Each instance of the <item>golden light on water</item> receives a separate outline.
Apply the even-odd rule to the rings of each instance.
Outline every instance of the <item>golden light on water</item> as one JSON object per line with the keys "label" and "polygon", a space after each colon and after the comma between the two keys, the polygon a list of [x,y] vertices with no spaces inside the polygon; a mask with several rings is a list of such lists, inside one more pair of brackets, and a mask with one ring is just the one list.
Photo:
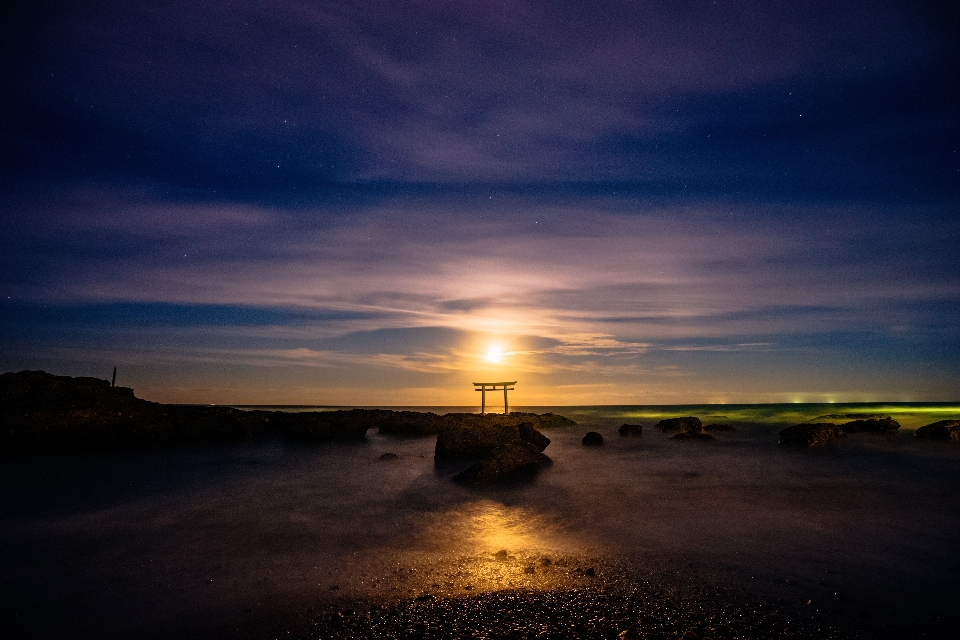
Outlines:
{"label": "golden light on water", "polygon": [[433,515],[425,524],[425,540],[431,541],[427,548],[393,556],[397,568],[387,573],[380,572],[374,584],[366,583],[362,588],[377,590],[389,597],[407,597],[429,591],[437,596],[459,596],[504,589],[543,589],[566,588],[596,584],[596,578],[584,572],[594,566],[599,575],[604,562],[582,543],[545,515],[531,509],[506,505],[492,499],[479,499]]}

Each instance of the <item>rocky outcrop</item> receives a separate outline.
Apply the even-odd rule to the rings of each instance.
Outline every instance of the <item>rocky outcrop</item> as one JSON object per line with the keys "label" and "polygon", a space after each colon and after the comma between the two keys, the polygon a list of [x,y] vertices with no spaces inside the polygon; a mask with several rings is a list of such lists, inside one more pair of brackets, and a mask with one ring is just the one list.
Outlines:
{"label": "rocky outcrop", "polygon": [[716,439],[710,435],[705,433],[687,432],[682,432],[674,435],[671,439],[682,441],[716,441]]}
{"label": "rocky outcrop", "polygon": [[641,424],[630,424],[624,423],[619,427],[618,432],[620,435],[625,437],[630,436],[638,436],[642,435],[642,430],[643,428]]}
{"label": "rocky outcrop", "polygon": [[430,413],[385,411],[380,419],[378,430],[381,435],[404,436],[417,436],[438,435],[442,431],[455,428],[472,428],[482,425],[518,426],[526,423],[537,429],[573,426],[577,423],[568,418],[550,413],[539,414],[520,412],[512,412],[508,414],[493,414],[453,413],[441,415]]}
{"label": "rocky outcrop", "polygon": [[582,439],[582,444],[586,446],[598,446],[603,445],[604,440],[602,435],[598,432],[592,431],[587,433]]}
{"label": "rocky outcrop", "polygon": [[476,485],[496,484],[508,481],[526,478],[535,474],[541,468],[552,463],[550,458],[530,444],[514,442],[497,446],[490,451],[486,455],[463,471],[454,476],[454,481],[465,484]]}
{"label": "rocky outcrop", "polygon": [[779,432],[779,444],[786,445],[812,447],[821,447],[832,443],[836,438],[845,436],[842,427],[832,423],[805,423],[791,426]]}
{"label": "rocky outcrop", "polygon": [[112,386],[108,381],[87,377],[57,376],[39,370],[0,374],[0,451],[27,453],[146,447],[159,445],[200,443],[240,439],[251,436],[259,427],[243,420],[241,411],[224,407],[208,407],[165,405],[136,398],[132,389]]}
{"label": "rocky outcrop", "polygon": [[860,419],[845,423],[841,425],[844,433],[871,432],[892,432],[898,430],[901,425],[889,416],[885,416],[878,418],[874,417],[865,419]]}
{"label": "rocky outcrop", "polygon": [[915,437],[936,440],[950,440],[955,442],[960,441],[960,421],[956,420],[942,420],[919,428],[915,433]]}
{"label": "rocky outcrop", "polygon": [[470,414],[472,418],[468,420],[459,420],[443,427],[438,435],[435,451],[435,459],[477,458],[484,456],[497,447],[506,444],[527,444],[541,453],[551,441],[536,429],[531,422],[525,422],[510,424],[493,416]]}
{"label": "rocky outcrop", "polygon": [[656,426],[664,433],[686,433],[684,432],[698,433],[703,431],[703,427],[701,421],[696,417],[679,417],[659,421]]}

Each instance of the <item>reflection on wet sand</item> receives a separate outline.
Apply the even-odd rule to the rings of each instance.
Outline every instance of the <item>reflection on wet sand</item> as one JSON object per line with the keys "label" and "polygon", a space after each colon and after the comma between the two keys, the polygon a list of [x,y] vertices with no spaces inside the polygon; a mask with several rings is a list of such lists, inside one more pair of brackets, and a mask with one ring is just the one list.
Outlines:
{"label": "reflection on wet sand", "polygon": [[[398,599],[418,597],[446,597],[509,589],[542,590],[594,585],[603,580],[609,565],[596,551],[588,548],[550,518],[529,508],[512,506],[484,498],[428,515],[421,535],[428,541],[429,551],[423,549],[401,552],[393,557],[392,569],[381,570],[376,578],[353,586],[351,594]],[[376,567],[371,567],[372,574],[378,574]]]}

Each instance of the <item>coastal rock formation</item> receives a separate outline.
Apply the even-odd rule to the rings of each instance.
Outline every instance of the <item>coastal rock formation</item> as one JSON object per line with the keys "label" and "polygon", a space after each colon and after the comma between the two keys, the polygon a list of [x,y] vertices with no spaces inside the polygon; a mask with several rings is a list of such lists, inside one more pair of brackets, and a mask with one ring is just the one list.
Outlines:
{"label": "coastal rock formation", "polygon": [[681,417],[662,420],[657,423],[656,427],[661,429],[662,433],[682,433],[687,432],[698,433],[703,431],[703,427],[701,421],[696,417]]}
{"label": "coastal rock formation", "polygon": [[874,417],[865,419],[860,419],[845,423],[841,425],[844,433],[871,432],[892,432],[900,429],[900,424],[889,416],[883,416],[879,418]]}
{"label": "coastal rock formation", "polygon": [[435,459],[473,458],[485,456],[494,449],[505,444],[525,444],[542,453],[551,440],[534,428],[531,422],[508,424],[491,416],[470,414],[473,419],[467,420],[459,420],[443,427],[438,435],[435,451]]}
{"label": "coastal rock formation", "polygon": [[259,419],[265,419],[270,426],[291,440],[306,442],[313,442],[333,440],[363,440],[367,430],[377,423],[377,411],[355,409],[343,411],[297,412],[252,412],[243,418],[255,423]]}
{"label": "coastal rock formation", "polygon": [[687,432],[682,432],[674,435],[671,439],[682,441],[716,441],[716,439],[710,435],[705,433]]}
{"label": "coastal rock formation", "polygon": [[39,452],[126,448],[173,444],[211,442],[249,437],[258,427],[241,420],[241,411],[223,407],[198,407],[165,405],[136,398],[131,388],[111,386],[107,381],[89,377],[56,376],[40,370],[0,374],[0,452]]}
{"label": "coastal rock formation", "polygon": [[602,435],[597,432],[591,431],[586,434],[582,439],[582,444],[586,446],[598,446],[603,445],[604,440]]}
{"label": "coastal rock formation", "polygon": [[465,484],[477,485],[492,484],[527,477],[536,473],[541,468],[552,463],[550,458],[528,443],[518,443],[514,442],[500,445],[491,450],[488,454],[463,471],[454,476],[454,481]]}
{"label": "coastal rock formation", "polygon": [[832,423],[808,423],[794,425],[779,432],[779,444],[786,445],[813,447],[820,447],[832,443],[836,438],[845,436],[842,427]]}
{"label": "coastal rock formation", "polygon": [[703,426],[704,431],[725,432],[735,432],[736,428],[733,426],[728,424],[715,423]]}
{"label": "coastal rock formation", "polygon": [[438,435],[441,431],[460,427],[474,428],[480,425],[489,425],[518,426],[527,422],[535,429],[574,426],[575,422],[563,416],[555,415],[551,413],[539,414],[520,412],[513,412],[506,414],[493,414],[451,413],[439,416],[432,413],[384,411],[385,415],[380,417],[378,428],[379,434],[398,436],[417,436]]}
{"label": "coastal rock formation", "polygon": [[960,421],[956,420],[943,420],[919,428],[915,433],[915,437],[938,440],[945,440],[960,441]]}
{"label": "coastal rock formation", "polygon": [[621,436],[638,436],[642,435],[642,430],[643,428],[641,424],[629,424],[625,423],[619,427],[618,431]]}

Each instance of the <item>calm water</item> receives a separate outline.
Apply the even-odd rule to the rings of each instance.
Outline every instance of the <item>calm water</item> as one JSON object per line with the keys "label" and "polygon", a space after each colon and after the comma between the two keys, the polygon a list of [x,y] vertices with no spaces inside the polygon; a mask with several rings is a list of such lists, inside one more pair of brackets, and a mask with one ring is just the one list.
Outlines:
{"label": "calm water", "polygon": [[[435,469],[432,456],[435,438],[394,439],[371,432],[364,443],[295,446],[278,439],[212,448],[3,460],[0,510],[0,614],[13,630],[84,636],[162,634],[185,628],[215,628],[336,597],[411,598],[418,594],[461,595],[488,589],[577,586],[572,566],[597,566],[601,574],[626,567],[636,576],[666,577],[676,572],[749,592],[793,599],[827,601],[839,591],[845,606],[868,613],[919,616],[954,605],[960,595],[960,445],[916,440],[912,428],[960,414],[960,406],[937,404],[642,407],[535,407],[519,409],[564,414],[580,423],[575,427],[546,431],[554,464],[529,485],[477,491],[450,482],[457,469]],[[779,448],[776,432],[787,425],[825,415],[890,413],[905,426],[895,435],[858,434],[823,452]],[[736,425],[738,431],[716,433],[717,443],[681,443],[651,430],[657,419],[679,414]],[[640,438],[620,438],[615,430],[622,422],[641,422],[646,429]],[[584,449],[579,440],[587,430],[599,430],[607,440],[602,448]],[[378,460],[386,451],[400,455],[397,461]],[[506,549],[507,561],[494,556]]]}

